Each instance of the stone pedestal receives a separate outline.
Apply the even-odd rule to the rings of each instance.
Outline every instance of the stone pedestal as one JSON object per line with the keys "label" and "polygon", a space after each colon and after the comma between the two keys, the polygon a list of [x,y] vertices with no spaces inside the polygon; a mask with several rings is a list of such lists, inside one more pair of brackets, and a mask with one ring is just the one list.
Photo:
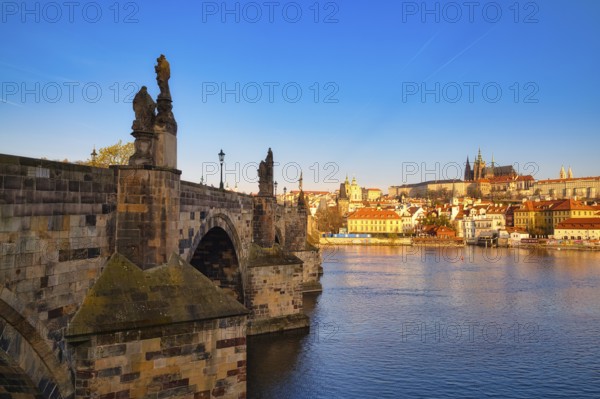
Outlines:
{"label": "stone pedestal", "polygon": [[276,205],[275,198],[271,196],[258,196],[254,198],[253,234],[253,240],[256,245],[265,248],[272,248],[275,242],[275,209]]}
{"label": "stone pedestal", "polygon": [[172,112],[172,101],[168,98],[163,98],[159,97],[157,100],[158,110],[154,127],[154,132],[156,136],[156,141],[154,153],[155,161],[155,165],[159,165],[168,168],[177,169],[177,141],[176,137],[177,129],[177,125]]}
{"label": "stone pedestal", "polygon": [[125,256],[142,269],[148,269],[167,262],[168,256],[172,253],[178,251],[178,236],[173,233],[178,231],[179,212],[180,204],[179,196],[180,188],[180,171],[176,170],[156,167],[147,165],[143,166],[118,166],[117,218],[116,225],[116,250]]}

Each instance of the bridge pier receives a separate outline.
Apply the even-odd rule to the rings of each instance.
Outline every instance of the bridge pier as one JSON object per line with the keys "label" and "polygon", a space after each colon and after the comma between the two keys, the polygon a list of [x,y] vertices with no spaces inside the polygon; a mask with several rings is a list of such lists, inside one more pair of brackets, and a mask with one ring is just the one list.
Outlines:
{"label": "bridge pier", "polygon": [[[259,194],[254,197],[253,236],[253,242],[247,262],[247,272],[246,303],[251,312],[248,327],[248,335],[254,335],[294,329],[309,328],[309,319],[303,312],[303,261],[291,253],[285,244],[275,244],[276,232],[276,223],[278,216],[278,208],[274,194],[273,162],[273,153],[269,147],[266,159],[260,163],[258,172],[259,178]],[[305,240],[305,238],[299,237],[300,241]]]}
{"label": "bridge pier", "polygon": [[247,309],[228,295],[177,255],[173,254],[167,264],[147,270],[142,270],[120,254],[115,254],[108,262],[103,273],[89,293],[67,330],[66,337],[74,363],[76,398],[110,398],[229,397],[236,398],[246,396],[246,337]]}
{"label": "bridge pier", "polygon": [[303,278],[303,263],[300,259],[284,250],[281,246],[275,245],[269,249],[253,245],[248,261],[248,286],[246,291],[247,305],[251,312],[248,325],[248,335],[256,335],[295,329],[309,328],[309,319],[303,312],[303,294],[302,290]]}

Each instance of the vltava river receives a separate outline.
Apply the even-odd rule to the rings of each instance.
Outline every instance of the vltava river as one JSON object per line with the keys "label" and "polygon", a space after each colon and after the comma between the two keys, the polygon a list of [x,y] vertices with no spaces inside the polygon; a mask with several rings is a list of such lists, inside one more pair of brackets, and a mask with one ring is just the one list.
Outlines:
{"label": "vltava river", "polygon": [[305,307],[312,325],[310,334],[291,333],[286,335],[255,337],[248,342],[248,398],[310,398],[600,398],[600,253],[515,251],[506,249],[462,248],[443,251],[439,249],[374,247],[344,247],[324,252],[323,294],[305,298]]}

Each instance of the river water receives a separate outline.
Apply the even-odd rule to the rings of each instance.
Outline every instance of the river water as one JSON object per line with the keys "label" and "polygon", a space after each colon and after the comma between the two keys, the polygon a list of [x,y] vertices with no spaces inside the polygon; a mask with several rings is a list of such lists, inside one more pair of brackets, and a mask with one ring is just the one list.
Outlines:
{"label": "river water", "polygon": [[311,333],[289,333],[281,335],[252,337],[248,343],[248,398],[310,398],[600,398],[600,254],[585,252],[534,252],[526,250],[488,249],[471,247],[452,249],[400,247],[343,247],[324,252],[323,293],[305,297],[305,310],[311,320]]}

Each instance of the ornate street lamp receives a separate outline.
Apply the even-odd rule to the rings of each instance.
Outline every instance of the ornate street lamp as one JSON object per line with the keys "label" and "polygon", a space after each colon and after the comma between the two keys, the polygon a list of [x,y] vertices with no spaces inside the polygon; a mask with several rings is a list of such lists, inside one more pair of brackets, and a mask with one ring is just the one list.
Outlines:
{"label": "ornate street lamp", "polygon": [[220,189],[222,190],[224,189],[223,178],[223,166],[224,158],[225,154],[221,148],[219,155],[218,153],[220,164]]}
{"label": "ornate street lamp", "polygon": [[91,154],[90,154],[91,156],[92,166],[96,166],[96,161],[97,153],[95,147],[95,145]]}
{"label": "ornate street lamp", "polygon": [[276,199],[277,196],[277,188],[278,184],[276,180],[274,183],[274,195]]}
{"label": "ornate street lamp", "polygon": [[284,192],[283,203],[284,208],[286,205],[286,199],[287,187],[284,187],[283,192]]}

